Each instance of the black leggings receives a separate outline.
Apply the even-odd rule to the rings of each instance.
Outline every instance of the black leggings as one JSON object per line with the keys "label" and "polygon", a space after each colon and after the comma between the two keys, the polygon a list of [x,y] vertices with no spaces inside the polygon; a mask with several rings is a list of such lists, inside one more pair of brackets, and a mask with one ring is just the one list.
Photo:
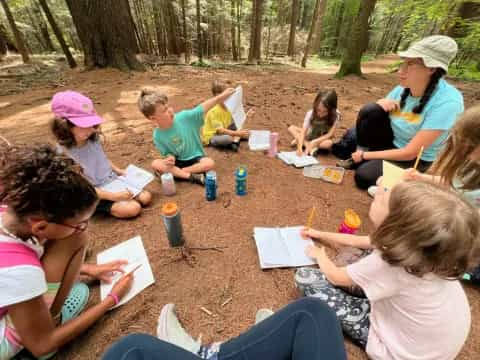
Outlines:
{"label": "black leggings", "polygon": [[[364,106],[359,112],[356,124],[356,137],[357,145],[368,149],[368,151],[379,151],[392,149],[396,149],[393,143],[393,132],[391,127],[389,114],[383,110],[381,106],[375,103],[371,103]],[[383,169],[382,160],[370,160],[362,163],[357,167],[355,174],[355,181],[357,186],[362,189],[366,189],[370,186],[375,185],[377,180],[383,173]],[[415,160],[408,161],[388,161],[400,167],[405,168],[413,167]],[[421,172],[425,171],[430,167],[431,162],[420,160],[417,169]]]}

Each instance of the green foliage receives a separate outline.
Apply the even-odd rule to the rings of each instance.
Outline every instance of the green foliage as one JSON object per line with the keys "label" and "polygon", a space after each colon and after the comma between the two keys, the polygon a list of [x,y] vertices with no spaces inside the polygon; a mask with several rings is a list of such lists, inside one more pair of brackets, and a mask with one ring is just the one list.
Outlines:
{"label": "green foliage", "polygon": [[480,81],[480,66],[479,68],[480,63],[476,62],[469,62],[471,63],[460,65],[461,66],[454,65],[449,68],[449,75],[456,78],[464,80],[476,81]]}

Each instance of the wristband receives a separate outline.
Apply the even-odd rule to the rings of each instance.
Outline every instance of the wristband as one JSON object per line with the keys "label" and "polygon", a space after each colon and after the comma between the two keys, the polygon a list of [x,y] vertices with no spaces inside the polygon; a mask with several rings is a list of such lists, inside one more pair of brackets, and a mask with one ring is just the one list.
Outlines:
{"label": "wristband", "polygon": [[362,161],[366,160],[364,158],[364,151],[361,151],[360,156],[361,161]]}
{"label": "wristband", "polygon": [[119,299],[117,295],[115,293],[111,292],[107,295],[107,296],[111,297],[114,301],[115,305],[114,303],[115,306],[118,305],[119,301]]}

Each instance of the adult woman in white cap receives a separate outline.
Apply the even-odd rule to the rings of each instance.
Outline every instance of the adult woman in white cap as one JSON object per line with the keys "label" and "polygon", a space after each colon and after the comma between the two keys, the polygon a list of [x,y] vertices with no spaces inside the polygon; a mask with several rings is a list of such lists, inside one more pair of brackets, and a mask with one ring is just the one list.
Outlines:
{"label": "adult woman in white cap", "polygon": [[355,129],[350,134],[356,130],[356,149],[348,160],[339,162],[339,165],[348,168],[356,168],[355,180],[358,187],[365,189],[375,184],[377,179],[382,175],[382,160],[388,160],[404,168],[412,167],[420,149],[424,148],[418,168],[419,171],[425,171],[435,159],[457,117],[464,109],[462,93],[443,79],[458,49],[456,42],[448,36],[435,35],[423,39],[410,46],[407,51],[398,53],[404,60],[398,71],[400,84],[389,93],[386,98],[379,100],[375,103],[365,105],[359,112]]}

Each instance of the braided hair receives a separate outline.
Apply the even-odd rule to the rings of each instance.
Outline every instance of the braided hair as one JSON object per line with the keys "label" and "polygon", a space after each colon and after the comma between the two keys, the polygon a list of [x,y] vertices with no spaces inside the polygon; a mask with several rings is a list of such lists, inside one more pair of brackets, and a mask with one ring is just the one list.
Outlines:
{"label": "braided hair", "polygon": [[42,145],[15,145],[9,146],[5,145],[0,147],[0,202],[6,204],[17,216],[21,220],[28,216],[36,215],[43,217],[48,221],[55,222],[62,222],[67,219],[74,217],[88,210],[95,205],[98,199],[95,189],[81,173],[80,168],[73,160],[66,156],[58,153],[52,146],[44,144]]}
{"label": "braided hair", "polygon": [[[419,103],[413,108],[412,112],[416,114],[420,114],[428,102],[433,93],[436,88],[439,81],[446,73],[444,69],[437,68],[433,74],[431,75],[430,80],[426,88],[424,93],[421,98]],[[400,105],[401,110],[404,107],[406,100],[411,93],[410,88],[405,88],[401,94]]]}

